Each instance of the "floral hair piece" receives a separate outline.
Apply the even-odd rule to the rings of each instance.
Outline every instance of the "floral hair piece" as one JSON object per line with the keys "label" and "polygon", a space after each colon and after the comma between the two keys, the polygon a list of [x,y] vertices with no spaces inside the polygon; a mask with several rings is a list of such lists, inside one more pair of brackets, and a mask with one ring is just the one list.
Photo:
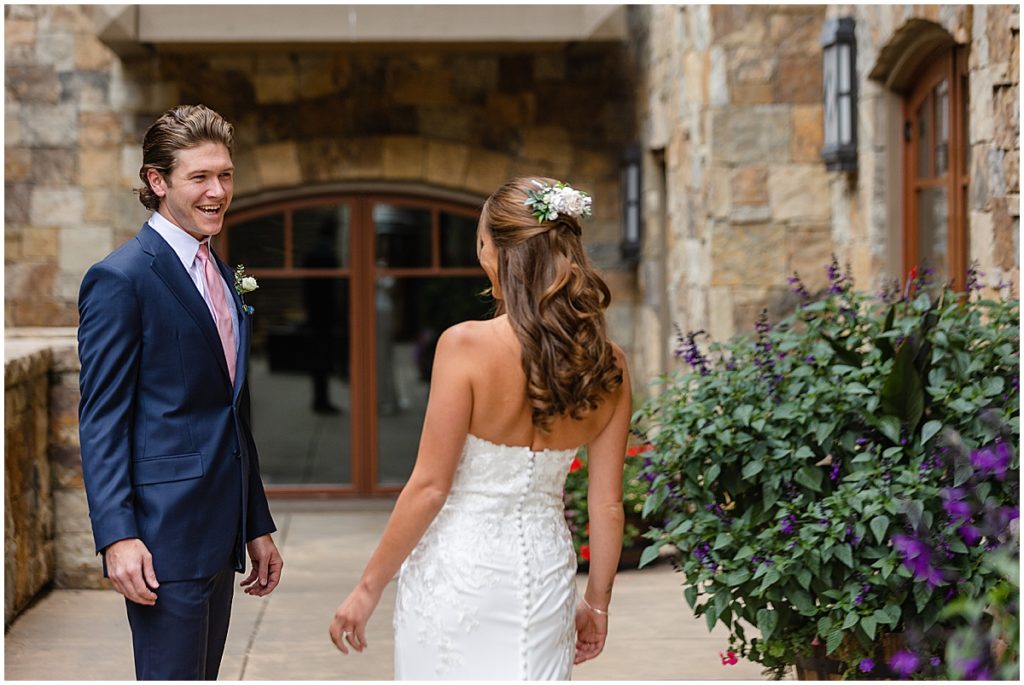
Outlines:
{"label": "floral hair piece", "polygon": [[531,208],[533,216],[537,218],[539,222],[556,219],[560,215],[570,216],[577,219],[590,217],[592,213],[592,199],[588,193],[577,190],[563,182],[557,182],[553,187],[535,180],[533,182],[540,190],[528,190],[525,205]]}

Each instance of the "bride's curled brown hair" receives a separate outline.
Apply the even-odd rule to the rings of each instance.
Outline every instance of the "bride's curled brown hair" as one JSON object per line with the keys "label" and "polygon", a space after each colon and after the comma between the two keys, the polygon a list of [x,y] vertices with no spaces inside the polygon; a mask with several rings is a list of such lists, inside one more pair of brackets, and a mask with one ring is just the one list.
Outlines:
{"label": "bride's curled brown hair", "polygon": [[526,204],[529,191],[537,191],[541,186],[554,187],[557,181],[548,178],[528,177],[511,180],[494,192],[484,204],[484,222],[497,250],[499,284],[502,297],[498,303],[498,314],[505,313],[521,344],[523,365],[534,425],[546,431],[554,418],[565,415],[579,420],[596,408],[605,397],[621,385],[623,376],[606,333],[604,313],[610,302],[610,290],[591,265],[581,242],[582,226],[573,215],[561,214],[555,219],[538,220]]}

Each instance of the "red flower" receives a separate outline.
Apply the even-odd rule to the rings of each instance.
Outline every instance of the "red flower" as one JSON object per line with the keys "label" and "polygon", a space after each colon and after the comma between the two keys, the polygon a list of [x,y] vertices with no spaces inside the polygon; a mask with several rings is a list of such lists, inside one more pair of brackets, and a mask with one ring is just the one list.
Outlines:
{"label": "red flower", "polygon": [[915,266],[911,268],[909,275],[909,280],[913,281],[917,279],[917,267]]}
{"label": "red flower", "polygon": [[580,459],[576,457],[571,464],[569,472],[573,473],[579,470],[583,465]]}
{"label": "red flower", "polygon": [[654,446],[651,444],[645,444],[641,446],[632,446],[627,449],[626,456],[629,457],[635,457],[645,452],[653,450]]}
{"label": "red flower", "polygon": [[586,561],[590,561],[590,548],[588,544],[583,544],[580,548],[580,557]]}
{"label": "red flower", "polygon": [[723,666],[728,665],[734,665],[738,663],[738,659],[734,651],[728,651],[724,654],[720,653],[720,656]]}

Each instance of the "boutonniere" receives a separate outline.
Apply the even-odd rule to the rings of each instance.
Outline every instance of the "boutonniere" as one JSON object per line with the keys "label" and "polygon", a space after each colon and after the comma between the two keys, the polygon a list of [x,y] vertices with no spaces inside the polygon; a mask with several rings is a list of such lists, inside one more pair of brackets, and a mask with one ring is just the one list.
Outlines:
{"label": "boutonniere", "polygon": [[253,277],[246,275],[244,265],[238,264],[235,270],[235,290],[242,299],[244,312],[250,315],[254,312],[254,308],[244,303],[244,295],[255,290],[259,287],[257,280]]}

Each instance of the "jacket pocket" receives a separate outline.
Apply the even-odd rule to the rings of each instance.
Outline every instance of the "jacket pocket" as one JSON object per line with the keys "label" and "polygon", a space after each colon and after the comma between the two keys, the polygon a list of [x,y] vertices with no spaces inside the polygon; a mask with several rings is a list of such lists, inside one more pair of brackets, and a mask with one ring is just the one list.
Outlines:
{"label": "jacket pocket", "polygon": [[134,485],[144,485],[178,481],[198,478],[204,475],[202,457],[200,453],[164,456],[151,458],[133,462]]}

